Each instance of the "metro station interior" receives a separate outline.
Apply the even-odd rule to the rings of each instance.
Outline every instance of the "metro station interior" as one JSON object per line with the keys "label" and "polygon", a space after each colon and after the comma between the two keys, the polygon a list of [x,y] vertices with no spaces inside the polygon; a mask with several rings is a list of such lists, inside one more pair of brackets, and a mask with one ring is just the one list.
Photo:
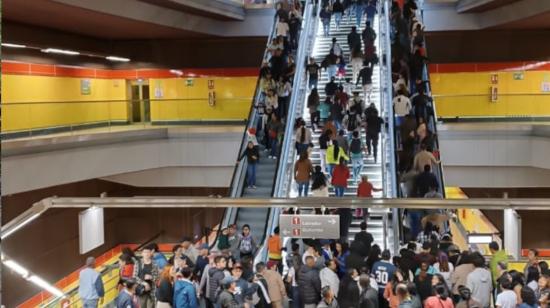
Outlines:
{"label": "metro station interior", "polygon": [[[549,307],[550,295],[550,0],[6,0],[2,1],[1,104],[1,303],[3,307],[248,307]],[[512,292],[517,304],[502,304],[507,292]],[[475,280],[484,272],[492,279]]]}

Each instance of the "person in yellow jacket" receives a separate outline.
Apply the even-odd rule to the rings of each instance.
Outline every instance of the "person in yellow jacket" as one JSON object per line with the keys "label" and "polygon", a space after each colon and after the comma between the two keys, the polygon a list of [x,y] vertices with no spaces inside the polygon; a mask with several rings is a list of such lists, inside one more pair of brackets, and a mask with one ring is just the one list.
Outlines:
{"label": "person in yellow jacket", "polygon": [[348,162],[349,158],[346,154],[343,148],[339,147],[338,143],[336,140],[332,140],[332,145],[328,146],[326,153],[326,162],[329,176],[330,175],[331,175],[334,168],[340,161],[341,158],[344,158]]}

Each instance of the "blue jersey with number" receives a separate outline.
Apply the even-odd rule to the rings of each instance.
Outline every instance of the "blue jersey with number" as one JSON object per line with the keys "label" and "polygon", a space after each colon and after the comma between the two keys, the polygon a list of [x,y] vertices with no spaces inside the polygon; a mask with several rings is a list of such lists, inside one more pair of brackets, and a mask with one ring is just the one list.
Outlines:
{"label": "blue jersey with number", "polygon": [[371,274],[374,275],[376,281],[378,285],[378,290],[380,294],[383,294],[387,283],[391,280],[396,270],[396,268],[393,264],[383,260],[375,262],[373,265]]}

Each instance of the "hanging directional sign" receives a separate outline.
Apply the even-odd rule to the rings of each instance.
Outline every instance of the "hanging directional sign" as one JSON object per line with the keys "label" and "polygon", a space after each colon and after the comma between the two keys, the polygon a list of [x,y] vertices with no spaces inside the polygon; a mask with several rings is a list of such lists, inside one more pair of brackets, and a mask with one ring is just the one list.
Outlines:
{"label": "hanging directional sign", "polygon": [[340,230],[339,215],[279,215],[279,226],[281,235],[285,237],[300,238],[334,239],[338,239],[340,236]]}

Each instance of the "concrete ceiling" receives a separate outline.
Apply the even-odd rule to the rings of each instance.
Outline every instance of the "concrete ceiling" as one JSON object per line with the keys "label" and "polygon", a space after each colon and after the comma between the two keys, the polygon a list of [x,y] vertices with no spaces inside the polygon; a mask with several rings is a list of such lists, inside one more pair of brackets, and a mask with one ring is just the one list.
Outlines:
{"label": "concrete ceiling", "polygon": [[245,10],[244,6],[232,0],[52,0],[3,0],[3,18],[8,21],[98,38],[114,40],[153,39],[179,39],[213,37],[241,37],[266,36],[271,28],[274,13],[272,9],[263,9]]}
{"label": "concrete ceiling", "polygon": [[93,37],[105,39],[146,39],[155,38],[159,39],[178,38],[188,38],[207,37],[208,35],[201,33],[179,29],[122,17],[99,12],[48,0],[3,0],[2,16],[4,20],[25,24]]}

